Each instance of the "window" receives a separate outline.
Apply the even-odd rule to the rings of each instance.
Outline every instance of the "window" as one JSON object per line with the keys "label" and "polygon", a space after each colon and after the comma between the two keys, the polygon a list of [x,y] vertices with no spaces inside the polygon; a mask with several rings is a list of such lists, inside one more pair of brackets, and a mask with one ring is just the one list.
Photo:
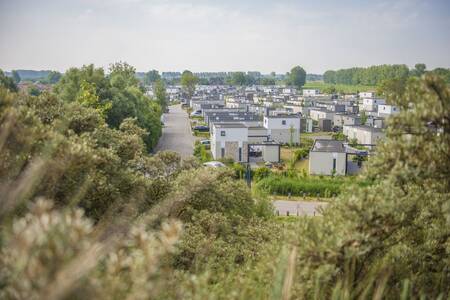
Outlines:
{"label": "window", "polygon": [[221,136],[226,136],[226,132],[225,131],[221,131]]}
{"label": "window", "polygon": [[239,161],[242,161],[242,149],[243,148],[239,147]]}
{"label": "window", "polygon": [[333,172],[336,171],[336,158],[333,158]]}
{"label": "window", "polygon": [[221,157],[224,158],[225,154],[225,148],[221,148]]}
{"label": "window", "polygon": [[282,125],[286,125],[286,120],[282,120]]}

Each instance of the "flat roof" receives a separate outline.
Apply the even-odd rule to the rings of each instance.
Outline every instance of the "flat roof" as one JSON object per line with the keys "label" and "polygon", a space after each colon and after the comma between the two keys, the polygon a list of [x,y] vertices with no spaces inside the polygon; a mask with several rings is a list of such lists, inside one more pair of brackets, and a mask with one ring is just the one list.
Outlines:
{"label": "flat roof", "polygon": [[341,152],[341,153],[345,152],[344,142],[340,141],[332,140],[320,139],[316,139],[314,143],[313,147],[311,151],[316,152]]}
{"label": "flat roof", "polygon": [[219,128],[247,128],[247,126],[241,123],[213,123],[213,126]]}
{"label": "flat roof", "polygon": [[277,114],[279,115],[274,115],[266,116],[264,117],[273,118],[300,118],[300,115],[296,114]]}
{"label": "flat roof", "polygon": [[375,132],[382,132],[382,128],[378,128],[370,126],[364,125],[343,125],[345,126],[355,128],[366,131]]}

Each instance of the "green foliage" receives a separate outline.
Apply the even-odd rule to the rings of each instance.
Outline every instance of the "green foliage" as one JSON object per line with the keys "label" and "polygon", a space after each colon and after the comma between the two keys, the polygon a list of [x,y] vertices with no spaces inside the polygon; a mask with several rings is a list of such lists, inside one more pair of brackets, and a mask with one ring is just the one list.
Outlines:
{"label": "green foliage", "polygon": [[272,172],[269,168],[265,167],[259,167],[254,171],[254,175],[253,177],[256,182],[257,182],[265,178],[269,177],[272,173]]}
{"label": "green foliage", "polygon": [[296,162],[305,158],[308,157],[309,153],[309,148],[301,148],[294,151],[293,158],[294,162]]}
{"label": "green foliage", "polygon": [[375,86],[379,84],[384,80],[389,79],[399,79],[406,78],[410,75],[410,71],[406,65],[382,65],[378,66],[372,66],[365,68],[358,68],[342,69],[335,71],[329,70],[324,73],[324,83],[335,84],[362,85]]}
{"label": "green foliage", "polygon": [[270,78],[264,77],[266,78],[262,78],[260,83],[262,83],[260,84],[266,86],[275,85],[276,83],[276,79],[274,78]]}
{"label": "green foliage", "polygon": [[110,128],[95,109],[72,102],[63,101],[57,96],[46,93],[36,97],[13,93],[0,86],[0,191],[3,199],[0,208],[0,298],[11,299],[263,299],[412,299],[416,298],[447,299],[450,293],[449,265],[450,211],[450,159],[450,90],[443,80],[429,73],[408,82],[402,94],[388,94],[390,101],[401,108],[400,113],[390,118],[385,141],[379,145],[360,178],[287,177],[273,174],[260,180],[256,185],[270,193],[273,186],[283,193],[310,190],[313,195],[331,196],[334,191],[341,193],[322,212],[322,217],[276,218],[271,216],[272,207],[266,198],[251,194],[243,181],[234,179],[235,175],[231,169],[200,168],[195,161],[181,161],[177,154],[168,151],[151,157],[146,154],[142,137],[146,134],[135,118],[126,118],[117,129]]}
{"label": "green foliage", "polygon": [[20,75],[19,74],[16,70],[13,70],[12,73],[12,78],[15,84],[16,82],[16,84],[20,83],[21,79]]}
{"label": "green foliage", "polygon": [[166,84],[160,79],[155,82],[153,87],[154,93],[155,98],[162,110],[163,111],[166,109],[167,105]]}
{"label": "green foliage", "polygon": [[0,161],[1,168],[0,177],[4,184],[17,184],[20,172],[27,166],[33,165],[38,161],[42,161],[36,178],[39,182],[34,191],[34,195],[43,196],[53,199],[58,206],[65,206],[74,201],[78,194],[83,195],[82,199],[77,200],[80,206],[87,209],[87,215],[98,220],[114,204],[120,203],[119,199],[126,197],[135,197],[133,205],[140,206],[157,200],[140,197],[144,194],[154,194],[151,180],[146,180],[146,174],[152,174],[147,164],[156,162],[158,158],[150,158],[145,155],[145,149],[142,139],[145,135],[145,131],[138,127],[135,120],[125,119],[121,124],[119,130],[109,128],[97,110],[89,107],[85,107],[76,102],[70,103],[61,102],[56,96],[45,93],[37,97],[30,97],[23,95],[11,94],[2,89],[2,108],[0,116],[1,124],[4,129],[2,155]]}
{"label": "green foliage", "polygon": [[28,87],[28,91],[27,91],[30,96],[38,96],[42,93],[41,92],[34,84]]}
{"label": "green foliage", "polygon": [[291,177],[287,177],[279,175],[273,175],[269,177],[261,180],[257,184],[257,188],[270,194],[285,195],[303,196],[305,194],[311,196],[329,197],[334,194],[335,195],[340,193],[345,180],[340,178],[325,178],[309,177],[303,178]]}
{"label": "green foliage", "polygon": [[181,84],[182,86],[184,91],[188,96],[190,98],[194,95],[195,89],[198,82],[198,78],[196,76],[195,77],[191,71],[186,70],[182,73],[181,78]]}
{"label": "green foliage", "polygon": [[300,88],[305,85],[306,79],[306,72],[302,67],[298,66],[295,67],[290,70],[290,73],[287,74],[287,85],[291,85]]}
{"label": "green foliage", "polygon": [[137,78],[135,76],[135,69],[131,66],[125,63],[120,62],[110,66],[110,72],[109,76],[105,76],[103,68],[96,68],[92,65],[84,66],[80,69],[74,68],[69,69],[55,86],[55,90],[58,96],[63,100],[69,102],[79,101],[80,99],[89,106],[97,109],[106,116],[106,121],[109,126],[117,129],[124,120],[128,118],[136,118],[138,125],[148,132],[144,139],[148,151],[156,145],[161,133],[160,117],[162,113],[159,105],[145,96]]}
{"label": "green foliage", "polygon": [[145,73],[144,78],[144,84],[149,85],[151,85],[160,80],[161,80],[161,76],[160,76],[158,71],[156,70],[152,70]]}
{"label": "green foliage", "polygon": [[54,71],[50,71],[45,81],[51,84],[55,84],[61,79],[62,75],[60,72]]}
{"label": "green foliage", "polygon": [[332,134],[332,138],[335,140],[342,141],[346,141],[347,137],[343,134],[344,133],[340,131]]}
{"label": "green foliage", "polygon": [[207,148],[206,150],[206,146],[197,141],[196,142],[194,148],[194,150],[193,155],[202,162],[202,163],[207,162],[212,160],[212,156],[210,151]]}
{"label": "green foliage", "polygon": [[3,71],[0,68],[0,87],[6,88],[7,89],[12,92],[17,92],[18,90],[18,88],[16,84],[13,79],[5,75]]}

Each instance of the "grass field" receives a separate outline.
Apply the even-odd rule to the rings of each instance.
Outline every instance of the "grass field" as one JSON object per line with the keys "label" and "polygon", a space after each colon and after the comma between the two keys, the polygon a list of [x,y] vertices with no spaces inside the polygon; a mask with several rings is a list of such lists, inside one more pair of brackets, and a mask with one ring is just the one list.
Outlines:
{"label": "grass field", "polygon": [[377,87],[375,86],[355,85],[333,84],[329,84],[325,83],[322,81],[311,81],[313,82],[308,82],[302,87],[305,89],[318,89],[322,92],[325,92],[332,87],[334,87],[338,93],[352,94],[354,93],[366,91],[376,91]]}

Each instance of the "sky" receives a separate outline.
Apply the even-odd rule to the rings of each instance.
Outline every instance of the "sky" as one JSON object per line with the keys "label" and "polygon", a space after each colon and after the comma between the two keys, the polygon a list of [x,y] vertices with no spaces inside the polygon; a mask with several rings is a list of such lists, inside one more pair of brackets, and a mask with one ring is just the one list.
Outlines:
{"label": "sky", "polygon": [[173,0],[0,0],[0,68],[8,71],[14,69],[57,70],[61,71],[91,63],[106,68],[113,62],[126,61],[140,71],[155,69],[162,71],[253,71],[285,73],[296,65],[300,65],[309,73],[322,73],[326,70],[362,66],[385,64],[406,64],[411,67],[416,63],[425,63],[429,69],[437,67],[450,67],[450,0],[394,0],[390,1],[364,0],[280,0],[276,1],[262,0],[199,0],[193,1]]}

